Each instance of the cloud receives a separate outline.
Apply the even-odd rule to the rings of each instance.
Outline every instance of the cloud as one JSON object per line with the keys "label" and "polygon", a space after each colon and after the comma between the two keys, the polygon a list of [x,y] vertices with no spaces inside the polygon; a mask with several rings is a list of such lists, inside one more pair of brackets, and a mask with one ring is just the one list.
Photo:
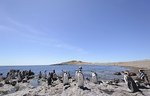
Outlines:
{"label": "cloud", "polygon": [[10,18],[7,18],[8,21],[10,25],[0,25],[0,29],[7,30],[9,30],[9,32],[16,34],[23,37],[24,39],[25,37],[27,41],[31,43],[37,43],[43,46],[46,46],[58,48],[67,50],[77,52],[81,54],[87,54],[87,52],[83,49],[79,47],[68,44],[56,38],[50,37],[52,36],[46,36],[49,34],[47,33],[42,30],[38,30],[33,27],[19,22],[9,17]]}
{"label": "cloud", "polygon": [[77,52],[84,53],[82,54],[87,54],[87,53],[84,49],[74,46],[66,44],[61,44],[63,43],[59,44],[54,45],[59,48],[62,48],[70,50],[75,50]]}

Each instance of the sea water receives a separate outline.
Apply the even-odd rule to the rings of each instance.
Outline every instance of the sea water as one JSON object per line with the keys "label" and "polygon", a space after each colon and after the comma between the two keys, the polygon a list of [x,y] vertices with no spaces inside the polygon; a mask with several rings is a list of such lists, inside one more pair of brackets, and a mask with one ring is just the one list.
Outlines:
{"label": "sea water", "polygon": [[66,71],[70,72],[71,76],[74,76],[75,75],[75,71],[78,70],[79,66],[82,66],[82,71],[85,77],[86,79],[86,77],[90,77],[91,75],[91,71],[93,71],[97,73],[98,74],[98,78],[106,80],[111,79],[122,78],[122,76],[117,76],[112,74],[115,72],[118,72],[126,70],[128,70],[127,68],[118,66],[114,66],[100,65],[39,65],[35,66],[0,66],[0,73],[3,73],[4,77],[6,75],[8,71],[12,69],[23,70],[32,70],[35,74],[39,74],[40,70],[43,74],[46,69],[47,73],[50,72],[52,72],[54,69],[57,74],[61,74],[63,72],[61,71]]}

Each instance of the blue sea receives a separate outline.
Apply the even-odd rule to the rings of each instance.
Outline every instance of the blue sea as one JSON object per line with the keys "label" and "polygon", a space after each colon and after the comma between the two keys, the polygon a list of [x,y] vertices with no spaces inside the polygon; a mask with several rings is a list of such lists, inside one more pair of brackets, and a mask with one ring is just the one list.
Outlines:
{"label": "blue sea", "polygon": [[24,70],[30,70],[30,69],[36,74],[37,74],[41,71],[43,74],[46,69],[48,73],[49,72],[52,72],[53,70],[57,71],[55,72],[60,75],[62,73],[62,69],[64,71],[69,71],[72,77],[73,76],[74,76],[76,70],[78,70],[79,66],[82,66],[83,70],[83,75],[84,73],[85,77],[90,77],[91,75],[91,71],[93,71],[97,73],[98,74],[98,78],[100,79],[107,80],[115,79],[119,78],[118,79],[122,78],[122,76],[117,76],[112,74],[115,72],[118,72],[126,70],[130,70],[124,67],[116,66],[99,65],[40,65],[42,66],[38,65],[36,66],[0,66],[0,73],[3,73],[4,77],[5,76],[7,72],[11,69]]}

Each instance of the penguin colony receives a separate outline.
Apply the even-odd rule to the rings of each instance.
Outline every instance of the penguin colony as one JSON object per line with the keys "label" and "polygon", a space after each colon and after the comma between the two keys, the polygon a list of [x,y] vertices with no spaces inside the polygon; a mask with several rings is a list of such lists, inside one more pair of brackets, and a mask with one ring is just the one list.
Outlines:
{"label": "penguin colony", "polygon": [[[84,88],[84,76],[82,72],[82,67],[79,67],[79,70],[76,70],[75,73],[75,80],[77,84],[78,87],[80,88]],[[63,72],[63,83],[64,87],[65,85],[69,85],[69,73],[67,72]],[[98,81],[96,72],[92,72],[91,81],[96,84],[97,84]]]}
{"label": "penguin colony", "polygon": [[[7,74],[6,78],[3,78],[5,82],[5,84],[12,84],[10,85],[15,86],[18,81],[18,83],[20,82],[25,83],[23,82],[28,82],[28,80],[34,78],[34,72],[30,71],[32,70],[26,71],[28,70],[23,71],[17,70],[10,70]],[[44,78],[47,82],[48,85],[52,85],[53,83],[53,81],[60,80],[63,84],[64,86],[69,85],[70,85],[69,83],[69,79],[73,77],[70,76],[70,73],[66,71],[63,71],[62,77],[57,76],[57,73],[56,75],[55,70],[52,71],[54,72],[49,72],[47,76],[47,71],[45,71],[43,75],[41,71],[40,70],[38,77],[39,79]],[[124,78],[124,80],[128,88],[131,92],[135,92],[139,91],[137,82],[134,81],[130,75],[129,72],[123,72]],[[78,88],[84,88],[84,74],[82,72],[82,67],[79,67],[79,69],[75,71],[75,76],[74,81],[75,81]],[[97,84],[99,83],[98,78],[98,77],[97,73],[92,71],[91,74],[91,82],[95,83],[93,84]],[[2,79],[2,74],[0,74],[0,75]],[[15,81],[11,80],[13,79],[17,80]]]}

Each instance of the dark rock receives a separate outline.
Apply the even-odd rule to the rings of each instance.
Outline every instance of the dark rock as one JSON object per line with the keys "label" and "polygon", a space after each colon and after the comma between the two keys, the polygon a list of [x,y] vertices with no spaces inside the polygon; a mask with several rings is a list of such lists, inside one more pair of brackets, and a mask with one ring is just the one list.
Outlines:
{"label": "dark rock", "polygon": [[72,79],[72,82],[75,82],[75,79]]}
{"label": "dark rock", "polygon": [[29,76],[27,77],[28,81],[29,79],[33,79],[35,77],[33,76]]}
{"label": "dark rock", "polygon": [[5,78],[7,77],[2,77],[3,80],[7,79]]}
{"label": "dark rock", "polygon": [[15,86],[17,82],[16,81],[12,81],[11,84],[13,86]]}
{"label": "dark rock", "polygon": [[114,75],[121,75],[121,72],[115,72]]}
{"label": "dark rock", "polygon": [[22,83],[26,83],[27,81],[28,80],[24,79],[23,78]]}
{"label": "dark rock", "polygon": [[129,72],[129,76],[136,76],[136,73],[132,72]]}
{"label": "dark rock", "polygon": [[[24,96],[34,96],[28,93],[23,95]],[[38,95],[33,95],[36,96]]]}
{"label": "dark rock", "polygon": [[5,79],[5,84],[10,84],[10,83],[8,79]]}
{"label": "dark rock", "polygon": [[0,87],[3,87],[5,85],[2,83],[0,83]]}
{"label": "dark rock", "polygon": [[114,79],[113,83],[114,82],[115,83],[119,83],[121,81],[118,79]]}
{"label": "dark rock", "polygon": [[88,81],[90,81],[90,79],[88,78],[85,79]]}
{"label": "dark rock", "polygon": [[103,91],[108,94],[111,95],[114,93],[114,90],[112,90],[104,89]]}
{"label": "dark rock", "polygon": [[98,81],[98,84],[103,83],[102,81]]}
{"label": "dark rock", "polygon": [[69,84],[64,86],[64,90],[68,89],[70,86]]}
{"label": "dark rock", "polygon": [[22,82],[22,79],[18,79],[18,83]]}
{"label": "dark rock", "polygon": [[22,81],[22,83],[26,83],[28,80],[26,76]]}

